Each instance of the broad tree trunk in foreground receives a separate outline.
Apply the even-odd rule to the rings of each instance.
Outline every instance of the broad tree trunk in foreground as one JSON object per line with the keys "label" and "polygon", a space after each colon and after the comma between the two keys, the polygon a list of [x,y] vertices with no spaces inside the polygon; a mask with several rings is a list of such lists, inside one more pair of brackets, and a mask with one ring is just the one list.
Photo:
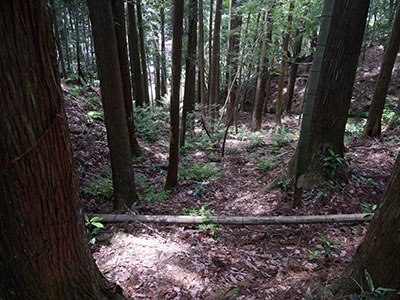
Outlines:
{"label": "broad tree trunk in foreground", "polygon": [[118,53],[119,63],[121,74],[122,83],[123,89],[124,103],[127,123],[129,136],[131,154],[136,157],[140,157],[142,153],[136,138],[134,122],[133,107],[133,102],[131,84],[130,80],[128,56],[126,41],[125,13],[124,6],[124,2],[121,0],[111,0],[114,19],[115,34],[116,38]]}
{"label": "broad tree trunk in foreground", "polygon": [[91,258],[83,223],[82,204],[78,196],[78,189],[74,175],[61,88],[56,63],[56,58],[47,8],[44,1],[2,0],[0,4],[0,73],[2,80],[0,91],[0,170],[0,299],[8,300],[27,299],[33,300],[52,299],[63,300],[122,299],[122,296],[111,295],[106,291],[103,278]]}
{"label": "broad tree trunk in foreground", "polygon": [[197,0],[189,0],[188,5],[189,14],[188,17],[188,41],[187,45],[186,66],[186,71],[184,93],[184,98],[180,131],[180,145],[182,148],[185,144],[185,140],[186,132],[189,131],[189,135],[193,133],[193,123],[191,119],[188,119],[188,114],[190,114],[194,111],[195,93],[195,80],[196,64],[197,56],[196,58],[197,38]]}
{"label": "broad tree trunk in foreground", "polygon": [[[400,237],[399,233],[400,223],[400,154],[393,169],[387,188],[370,224],[369,229],[363,241],[359,247],[351,263],[345,270],[337,281],[332,285],[332,290],[337,297],[344,295],[349,295],[360,291],[358,284],[367,287],[364,274],[366,269],[371,277],[375,287],[384,287],[400,290],[400,278],[399,274],[400,266]],[[399,299],[399,295],[392,294],[392,299]]]}
{"label": "broad tree trunk in foreground", "polygon": [[136,199],[134,177],[131,159],[129,136],[127,125],[122,82],[118,56],[114,25],[110,0],[88,0],[89,11],[92,27],[96,57],[100,81],[101,97],[104,109],[108,143],[110,151],[110,155],[115,201],[115,207],[122,209],[125,205],[129,208]]}
{"label": "broad tree trunk in foreground", "polygon": [[301,196],[304,185],[314,180],[320,176],[323,169],[323,160],[330,148],[335,154],[344,155],[344,134],[358,61],[369,5],[369,0],[325,0],[324,8],[317,48],[307,85],[305,97],[304,117],[302,123],[299,142],[294,156],[289,166],[289,177],[296,175],[294,202],[295,207],[301,205]]}
{"label": "broad tree trunk in foreground", "polygon": [[184,0],[172,0],[172,23],[173,27],[172,56],[172,68],[171,89],[170,112],[170,139],[169,160],[168,171],[166,180],[165,189],[169,189],[176,185],[178,173],[179,155],[179,97],[180,91],[181,71],[182,49],[183,23]]}
{"label": "broad tree trunk in foreground", "polygon": [[132,84],[134,93],[134,97],[136,106],[143,107],[144,103],[144,94],[142,80],[142,75],[140,61],[139,46],[137,29],[136,22],[136,17],[134,4],[131,2],[127,2],[128,14],[129,28],[128,32],[129,44],[130,60],[131,68]]}
{"label": "broad tree trunk in foreground", "polygon": [[219,102],[219,74],[220,52],[220,36],[221,20],[222,0],[217,0],[216,4],[214,33],[213,38],[212,59],[209,76],[210,78],[209,90],[210,100],[209,102],[210,106],[209,108],[211,117],[216,118],[218,114],[218,110],[217,106]]}
{"label": "broad tree trunk in foreground", "polygon": [[376,84],[371,106],[369,110],[367,122],[362,135],[374,137],[379,135],[381,132],[381,121],[388,89],[391,78],[393,68],[400,45],[400,2],[399,2],[395,15],[390,36],[385,51],[381,65],[379,75]]}

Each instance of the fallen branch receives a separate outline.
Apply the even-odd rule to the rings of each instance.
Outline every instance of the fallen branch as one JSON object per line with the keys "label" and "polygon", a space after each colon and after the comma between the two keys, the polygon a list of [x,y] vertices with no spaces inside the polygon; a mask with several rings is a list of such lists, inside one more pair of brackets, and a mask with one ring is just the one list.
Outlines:
{"label": "fallen branch", "polygon": [[169,224],[208,224],[243,225],[278,225],[301,224],[328,223],[357,222],[362,222],[367,214],[352,214],[330,215],[295,216],[256,216],[250,217],[228,216],[214,216],[210,217],[194,216],[183,216],[161,215],[135,215],[113,214],[89,214],[88,217],[101,217],[103,218],[102,222],[107,223],[132,222],[154,223]]}

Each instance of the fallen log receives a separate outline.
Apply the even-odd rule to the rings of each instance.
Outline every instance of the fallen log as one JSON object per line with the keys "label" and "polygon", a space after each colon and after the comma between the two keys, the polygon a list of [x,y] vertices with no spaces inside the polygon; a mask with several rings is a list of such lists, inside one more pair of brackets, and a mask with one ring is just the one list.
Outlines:
{"label": "fallen log", "polygon": [[107,223],[136,222],[149,223],[172,224],[213,224],[236,225],[279,225],[302,224],[329,223],[362,222],[367,214],[349,214],[298,216],[253,216],[249,217],[239,216],[213,216],[209,217],[195,216],[188,216],[184,215],[180,216],[166,215],[139,215],[117,214],[88,214],[88,218],[96,217],[100,217],[104,219],[100,222]]}

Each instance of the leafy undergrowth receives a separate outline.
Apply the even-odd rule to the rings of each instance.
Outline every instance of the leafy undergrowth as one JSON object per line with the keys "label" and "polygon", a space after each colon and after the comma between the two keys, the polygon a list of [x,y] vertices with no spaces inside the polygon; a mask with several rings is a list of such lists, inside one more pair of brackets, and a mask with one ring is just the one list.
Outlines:
{"label": "leafy undergrowth", "polygon": [[[174,225],[134,224],[107,224],[93,246],[94,256],[100,269],[107,278],[121,285],[126,295],[132,299],[305,299],[307,288],[317,282],[327,285],[336,279],[350,260],[367,229],[368,224],[326,225],[256,226],[185,227]],[[302,208],[291,210],[291,182],[281,182],[279,189],[265,190],[266,185],[275,179],[287,164],[294,151],[298,134],[298,116],[284,118],[284,129],[276,132],[273,115],[268,115],[259,133],[251,133],[248,128],[249,113],[240,113],[238,132],[232,127],[227,142],[225,156],[220,156],[220,133],[215,134],[211,140],[202,129],[201,124],[196,124],[195,137],[188,138],[186,146],[181,152],[180,176],[178,186],[169,192],[162,191],[168,162],[168,115],[165,109],[136,111],[139,141],[144,153],[144,158],[133,161],[141,204],[135,209],[141,214],[162,214],[235,215],[252,216],[329,214],[362,212],[362,208],[373,207],[381,198],[396,156],[400,150],[399,131],[385,132],[381,140],[369,139],[360,141],[356,139],[362,127],[362,118],[351,118],[346,132],[346,168],[331,180],[323,182],[305,191]],[[97,88],[83,88],[64,85],[75,162],[86,212],[112,212],[112,185],[102,110]],[[365,79],[366,68],[363,64],[356,84],[371,86],[371,79]],[[358,111],[367,100],[360,97],[352,106]],[[305,86],[300,84],[297,88],[298,100]],[[375,79],[377,70],[368,69]],[[146,128],[143,122],[154,122]],[[294,103],[299,108],[300,102]]]}

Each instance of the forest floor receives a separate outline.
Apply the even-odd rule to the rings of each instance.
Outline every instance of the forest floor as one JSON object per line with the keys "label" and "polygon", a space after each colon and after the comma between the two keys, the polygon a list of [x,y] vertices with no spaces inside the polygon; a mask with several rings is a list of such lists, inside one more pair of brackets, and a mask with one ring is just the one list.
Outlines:
{"label": "forest floor", "polygon": [[[193,138],[188,138],[185,149],[181,151],[180,175],[178,185],[169,193],[163,191],[168,163],[168,109],[138,111],[141,118],[137,120],[138,138],[145,157],[134,162],[135,176],[140,202],[135,209],[142,214],[254,216],[362,213],[361,203],[377,204],[381,198],[400,147],[400,130],[385,131],[380,139],[357,140],[364,126],[369,100],[372,96],[383,49],[376,47],[368,50],[358,70],[351,110],[357,117],[351,117],[346,128],[346,167],[331,181],[323,181],[304,192],[303,205],[298,209],[291,209],[292,189],[289,182],[282,181],[276,189],[265,189],[284,169],[294,152],[299,130],[297,115],[283,117],[284,130],[275,131],[274,115],[270,114],[264,119],[261,132],[251,133],[248,128],[250,119],[249,113],[239,113],[238,134],[232,126],[227,142],[225,156],[221,157],[221,130],[212,142],[199,125]],[[304,299],[308,288],[318,282],[327,285],[333,282],[349,262],[368,227],[368,223],[346,224],[228,226],[209,226],[200,228],[189,226],[125,223],[121,224],[107,224],[92,247],[94,258],[105,277],[121,286],[126,296],[132,299]],[[63,83],[76,168],[86,212],[112,213],[112,187],[106,135],[98,88]],[[385,111],[384,124],[390,117],[400,96],[400,76],[395,74],[389,93],[389,103]],[[314,259],[309,251],[315,252],[322,243],[321,237],[344,244],[334,246],[341,250],[326,259],[321,251]],[[298,80],[295,106],[298,110],[304,91],[305,81]]]}

